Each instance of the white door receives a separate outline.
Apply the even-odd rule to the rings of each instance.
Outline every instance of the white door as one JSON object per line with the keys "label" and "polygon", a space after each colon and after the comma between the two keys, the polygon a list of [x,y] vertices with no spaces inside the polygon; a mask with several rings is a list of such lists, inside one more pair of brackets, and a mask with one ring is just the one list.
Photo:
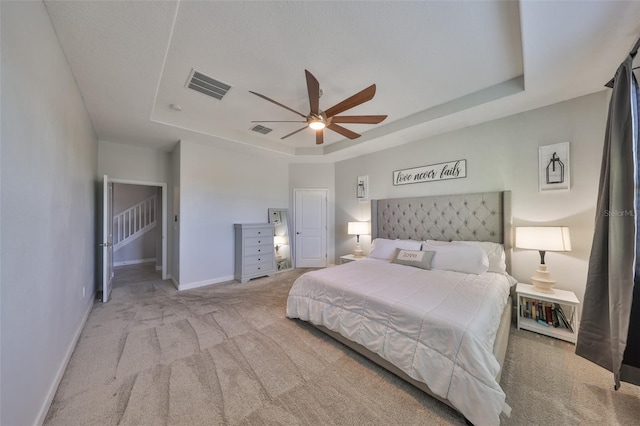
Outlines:
{"label": "white door", "polygon": [[296,267],[326,267],[327,263],[327,189],[294,189],[295,207],[295,261]]}
{"label": "white door", "polygon": [[103,181],[102,219],[102,241],[100,245],[102,248],[102,260],[101,264],[102,276],[102,300],[105,304],[109,298],[112,286],[113,272],[113,183],[108,182],[108,176],[104,174]]}

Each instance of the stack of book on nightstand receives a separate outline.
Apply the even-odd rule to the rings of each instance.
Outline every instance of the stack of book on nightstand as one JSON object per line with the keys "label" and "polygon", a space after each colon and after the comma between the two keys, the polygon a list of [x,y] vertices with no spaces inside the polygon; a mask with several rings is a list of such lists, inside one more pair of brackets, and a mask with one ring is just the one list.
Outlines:
{"label": "stack of book on nightstand", "polygon": [[559,304],[523,297],[520,307],[521,312],[519,313],[521,317],[531,319],[542,325],[558,328],[565,328],[572,332],[574,331],[571,324],[572,322],[570,318],[567,318],[562,308]]}

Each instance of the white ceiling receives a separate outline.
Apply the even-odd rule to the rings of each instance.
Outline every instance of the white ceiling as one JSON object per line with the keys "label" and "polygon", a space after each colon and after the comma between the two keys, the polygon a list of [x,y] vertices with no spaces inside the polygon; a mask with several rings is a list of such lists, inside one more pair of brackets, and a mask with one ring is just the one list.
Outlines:
{"label": "white ceiling", "polygon": [[[83,97],[100,140],[168,149],[182,139],[246,150],[262,149],[302,161],[335,161],[599,91],[612,75],[640,35],[640,1],[627,2],[455,1],[442,2],[366,1],[336,2],[332,1],[260,2],[228,1],[44,1]],[[298,123],[262,123],[274,130],[266,136],[251,131],[252,120],[297,120],[299,116],[248,93],[254,90],[307,115],[309,109],[304,69],[316,76],[324,93],[319,102],[324,110],[374,83],[378,86],[375,98],[343,114],[387,114],[389,118],[377,125],[347,124],[343,126],[363,135],[352,141],[326,129],[324,146],[316,147],[313,131],[308,128],[285,140],[279,138],[303,126]],[[233,87],[221,102],[185,87],[192,68]],[[181,105],[181,113],[170,109],[170,104]]]}

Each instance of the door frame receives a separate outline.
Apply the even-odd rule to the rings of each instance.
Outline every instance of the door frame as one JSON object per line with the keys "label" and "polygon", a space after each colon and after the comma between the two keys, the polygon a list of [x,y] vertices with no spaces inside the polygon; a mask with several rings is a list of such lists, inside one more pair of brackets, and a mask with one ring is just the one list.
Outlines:
{"label": "door frame", "polygon": [[101,227],[101,236],[99,245],[101,248],[100,263],[101,267],[99,292],[102,294],[102,302],[105,303],[109,300],[110,293],[112,289],[113,273],[113,247],[112,243],[113,223],[113,192],[114,184],[110,180],[108,175],[103,175],[101,189],[102,195],[101,200],[102,204],[101,213],[102,220]]}
{"label": "door frame", "polygon": [[[325,267],[330,265],[328,256],[329,250],[328,244],[329,244],[329,206],[329,189],[325,187],[326,188],[294,188],[293,191],[292,209],[293,229],[293,233],[292,235],[294,244],[291,248],[293,253],[297,253],[297,246],[296,248],[297,241],[296,234],[298,225],[296,222],[297,213],[296,212],[296,199],[298,192],[311,191],[323,191],[325,194],[325,258],[326,256]],[[294,261],[292,266],[296,269],[297,256],[293,256]]]}
{"label": "door frame", "polygon": [[[148,181],[125,179],[109,178],[109,182],[113,183],[160,187],[162,188],[162,279],[164,280],[168,279],[168,262],[167,249],[168,245],[167,241],[168,211],[167,188],[167,183],[161,182]],[[111,220],[113,220],[112,216]]]}

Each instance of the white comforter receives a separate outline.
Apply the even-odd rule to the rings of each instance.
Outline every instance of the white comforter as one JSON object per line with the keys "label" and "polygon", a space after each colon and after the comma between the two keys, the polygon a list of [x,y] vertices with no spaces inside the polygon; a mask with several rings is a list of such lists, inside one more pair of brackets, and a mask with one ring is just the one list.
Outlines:
{"label": "white comforter", "polygon": [[505,395],[495,378],[500,367],[492,352],[497,329],[509,295],[509,283],[506,276],[493,273],[474,275],[435,270],[424,270],[373,259],[364,259],[359,261],[307,273],[297,279],[289,293],[286,315],[326,327],[371,350],[398,367],[411,377],[427,384],[434,394],[447,400],[469,420],[476,425],[488,425],[499,424],[499,415],[505,403]]}

